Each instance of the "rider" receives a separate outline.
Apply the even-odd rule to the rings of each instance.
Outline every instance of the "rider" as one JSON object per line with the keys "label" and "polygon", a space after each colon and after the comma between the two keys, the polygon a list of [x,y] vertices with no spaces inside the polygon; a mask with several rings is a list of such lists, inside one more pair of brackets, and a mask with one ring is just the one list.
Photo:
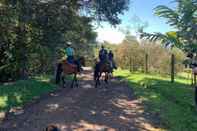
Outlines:
{"label": "rider", "polygon": [[108,58],[110,63],[110,65],[112,69],[115,68],[116,69],[117,68],[113,58],[114,58],[114,55],[111,49],[108,54]]}
{"label": "rider", "polygon": [[81,65],[79,61],[75,61],[74,58],[74,50],[71,46],[72,43],[71,42],[67,42],[67,46],[66,50],[67,60],[69,64],[76,64],[79,72],[80,71],[82,70]]}
{"label": "rider", "polygon": [[101,63],[102,63],[106,62],[107,58],[107,51],[104,46],[103,44],[101,47],[101,50],[99,52],[99,58]]}
{"label": "rider", "polygon": [[74,64],[74,50],[71,46],[71,42],[67,42],[67,46],[66,51],[67,59],[68,63],[73,64]]}

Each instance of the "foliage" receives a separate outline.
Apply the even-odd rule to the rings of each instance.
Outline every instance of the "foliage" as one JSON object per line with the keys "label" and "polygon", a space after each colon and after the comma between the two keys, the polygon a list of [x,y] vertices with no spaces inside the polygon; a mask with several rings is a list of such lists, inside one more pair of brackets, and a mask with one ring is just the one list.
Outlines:
{"label": "foliage", "polygon": [[140,47],[139,43],[135,40],[128,39],[124,41],[123,42],[123,43],[119,45],[117,49],[116,50],[115,55],[115,59],[118,64],[121,68],[127,68],[127,69],[131,66],[132,66],[132,70],[134,70],[134,71],[141,68],[143,64],[143,55],[144,49]]}
{"label": "foliage", "polygon": [[121,21],[118,16],[119,14],[123,14],[123,11],[128,9],[129,1],[130,0],[115,0],[117,1],[111,0],[89,0],[85,1],[83,0],[79,0],[82,4],[84,8],[83,8],[92,18],[93,16],[96,21],[106,21],[113,25],[121,24],[120,23]]}
{"label": "foliage", "polygon": [[166,34],[156,33],[152,34],[144,33],[143,31],[141,36],[148,39],[152,41],[159,40],[163,41],[161,42],[168,45],[170,44],[183,50],[187,52],[196,52],[197,39],[197,32],[196,34],[197,26],[197,4],[196,0],[175,0],[177,3],[177,7],[176,9],[172,9],[166,6],[161,5],[156,7],[155,10],[155,14],[158,15],[158,16],[166,19],[168,24],[173,27],[174,27],[176,31],[170,32]]}
{"label": "foliage", "polygon": [[166,47],[176,47],[182,49],[182,47],[181,43],[178,38],[177,33],[173,31],[169,32],[165,33],[167,34],[157,33],[152,34],[150,33],[143,33],[141,34],[141,38],[150,40],[150,41],[154,42],[159,41]]}
{"label": "foliage", "polygon": [[162,127],[167,130],[176,131],[181,131],[185,130],[190,131],[194,131],[197,129],[196,122],[197,122],[196,115],[196,109],[194,101],[193,102],[194,96],[193,89],[189,87],[190,80],[185,77],[180,76],[182,77],[177,76],[175,81],[177,82],[173,83],[170,83],[170,77],[167,76],[163,77],[157,74],[147,75],[145,75],[141,73],[132,73],[132,74],[128,71],[123,70],[119,70],[115,72],[115,75],[123,78],[126,79],[134,90],[136,97],[142,101],[144,105],[145,106],[144,111],[150,113],[154,116],[161,120],[160,121],[159,124],[157,121],[157,125]]}
{"label": "foliage", "polygon": [[171,55],[172,53],[175,54],[176,63],[175,64],[175,72],[177,73],[182,71],[184,67],[183,64],[182,64],[185,58],[185,54],[180,50],[177,48],[170,50],[167,48],[165,48],[158,43],[153,43],[146,41],[144,41],[138,42],[135,37],[131,36],[127,36],[125,40],[124,40],[122,44],[118,45],[115,51],[115,59],[119,67],[123,68],[124,69],[130,69],[130,71],[135,71],[139,70],[143,71],[145,66],[145,56],[147,53],[148,57],[148,67],[149,72],[155,72],[165,74],[169,74],[170,72]]}
{"label": "foliage", "polygon": [[[114,25],[120,23],[120,19],[118,17],[119,14],[123,13],[123,11],[127,9],[129,0],[116,0],[118,1],[110,0],[106,1],[94,0],[89,1],[79,0],[9,0],[2,0],[0,3],[0,73],[0,81],[6,81],[10,79],[22,78],[26,78],[30,75],[34,74],[38,72],[41,73],[45,72],[53,71],[53,67],[57,61],[58,57],[58,52],[65,47],[65,42],[70,41],[73,43],[73,47],[77,50],[77,55],[88,55],[87,48],[90,52],[92,49],[91,44],[95,43],[95,41],[97,34],[93,30],[92,22],[96,20],[101,21],[106,21]],[[82,12],[86,12],[85,14]]]}

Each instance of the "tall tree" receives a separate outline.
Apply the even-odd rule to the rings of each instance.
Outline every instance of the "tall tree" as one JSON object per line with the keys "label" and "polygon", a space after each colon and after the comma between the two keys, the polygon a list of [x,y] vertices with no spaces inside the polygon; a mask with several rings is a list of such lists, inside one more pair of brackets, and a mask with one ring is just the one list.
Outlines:
{"label": "tall tree", "polygon": [[2,76],[6,76],[8,78],[13,77],[17,77],[26,78],[31,70],[37,70],[42,68],[42,66],[46,65],[47,61],[53,61],[56,53],[58,49],[64,47],[65,41],[72,41],[75,48],[80,50],[80,53],[83,53],[88,46],[89,49],[89,43],[94,43],[96,38],[96,34],[93,30],[92,25],[91,26],[92,21],[106,21],[113,25],[119,24],[120,22],[118,15],[128,8],[128,0],[116,0],[118,1],[110,0],[106,1],[100,0],[33,0],[1,0],[0,3],[0,55],[0,74],[5,74],[0,76],[0,81]]}

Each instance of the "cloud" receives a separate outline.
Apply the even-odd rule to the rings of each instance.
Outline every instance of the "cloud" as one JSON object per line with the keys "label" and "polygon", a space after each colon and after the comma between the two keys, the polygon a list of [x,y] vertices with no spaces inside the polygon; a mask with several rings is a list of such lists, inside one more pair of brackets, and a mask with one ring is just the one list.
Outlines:
{"label": "cloud", "polygon": [[117,30],[119,29],[111,28],[100,28],[96,30],[98,33],[97,41],[101,42],[106,41],[107,41],[114,44],[118,44],[122,42],[125,37],[125,35],[121,32]]}

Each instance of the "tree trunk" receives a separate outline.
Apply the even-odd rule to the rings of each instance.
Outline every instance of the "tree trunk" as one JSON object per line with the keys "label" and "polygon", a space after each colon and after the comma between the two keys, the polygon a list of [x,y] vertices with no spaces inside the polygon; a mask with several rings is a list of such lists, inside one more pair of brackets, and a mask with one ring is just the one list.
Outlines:
{"label": "tree trunk", "polygon": [[25,27],[24,23],[20,23],[18,28],[18,32],[17,34],[18,36],[17,41],[19,49],[18,50],[18,56],[20,72],[19,71],[20,75],[20,79],[27,79],[28,77],[27,60],[28,62],[27,54],[27,50],[25,41],[24,37],[25,39]]}
{"label": "tree trunk", "polygon": [[145,73],[148,73],[148,54],[145,54]]}
{"label": "tree trunk", "polygon": [[175,69],[175,58],[174,54],[172,54],[171,59],[171,82],[174,83]]}

